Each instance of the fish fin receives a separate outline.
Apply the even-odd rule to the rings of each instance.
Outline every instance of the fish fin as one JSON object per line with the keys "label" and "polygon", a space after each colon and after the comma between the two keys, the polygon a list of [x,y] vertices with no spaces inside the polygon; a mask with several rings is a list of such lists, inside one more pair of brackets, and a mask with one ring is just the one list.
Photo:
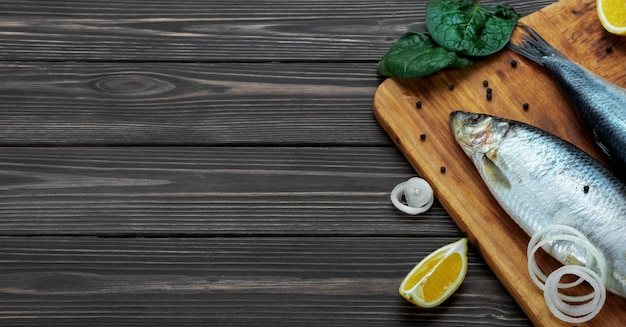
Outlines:
{"label": "fish fin", "polygon": [[571,254],[567,254],[564,264],[572,265],[576,265],[585,266],[585,263],[580,261],[580,260],[573,255]]}
{"label": "fish fin", "polygon": [[543,65],[543,58],[547,56],[563,56],[558,50],[553,47],[535,31],[531,27],[524,25],[519,25],[529,33],[522,36],[522,43],[517,45],[509,42],[508,47],[515,52],[539,64]]}
{"label": "fish fin", "polygon": [[485,173],[486,177],[491,184],[500,186],[507,189],[511,189],[511,185],[508,179],[501,170],[487,155],[483,155],[482,159]]}

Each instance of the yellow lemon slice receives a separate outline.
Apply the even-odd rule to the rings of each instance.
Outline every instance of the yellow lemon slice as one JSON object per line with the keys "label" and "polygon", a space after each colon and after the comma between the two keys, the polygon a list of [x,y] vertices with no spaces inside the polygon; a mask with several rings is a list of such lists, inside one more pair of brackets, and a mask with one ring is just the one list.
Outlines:
{"label": "yellow lemon slice", "polygon": [[597,14],[604,28],[611,33],[618,35],[626,35],[626,1],[622,0],[596,0],[596,4]]}
{"label": "yellow lemon slice", "polygon": [[467,239],[463,238],[458,241],[444,246],[438,249],[430,254],[416,265],[406,276],[399,287],[399,291],[400,295],[410,302],[420,307],[427,308],[431,308],[440,304],[456,291],[464,279],[467,271]]}

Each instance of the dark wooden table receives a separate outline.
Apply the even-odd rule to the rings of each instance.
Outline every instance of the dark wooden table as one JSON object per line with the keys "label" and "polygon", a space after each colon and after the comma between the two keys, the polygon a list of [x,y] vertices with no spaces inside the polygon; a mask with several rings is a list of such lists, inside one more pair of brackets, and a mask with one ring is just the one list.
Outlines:
{"label": "dark wooden table", "polygon": [[[372,113],[372,98],[381,79],[376,72],[376,62],[399,36],[409,29],[424,31],[424,1],[199,1],[121,1],[2,1],[0,12],[0,326],[431,326],[476,325],[527,326],[531,323],[472,247],[467,278],[455,295],[438,308],[422,311],[397,295],[398,284],[414,264],[435,249],[463,236],[439,203],[423,216],[411,217],[398,212],[387,198],[394,185],[416,175],[376,122]],[[510,3],[524,16],[553,2],[549,1],[488,0],[482,3]]]}

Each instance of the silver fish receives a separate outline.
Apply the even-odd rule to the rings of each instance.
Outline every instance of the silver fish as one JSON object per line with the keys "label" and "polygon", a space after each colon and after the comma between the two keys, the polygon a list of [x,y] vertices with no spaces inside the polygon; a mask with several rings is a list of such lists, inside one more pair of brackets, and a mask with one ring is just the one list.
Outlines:
{"label": "silver fish", "polygon": [[[605,257],[607,264],[607,290],[626,298],[626,185],[602,164],[575,146],[545,131],[524,123],[488,115],[457,111],[450,114],[450,125],[456,141],[471,159],[494,197],[503,208],[527,234],[531,235],[548,225],[557,224],[570,226],[581,232]],[[588,260],[582,245],[567,241],[553,241],[545,250],[563,264],[585,265]]]}
{"label": "silver fish", "polygon": [[522,26],[528,31],[529,35],[523,35],[521,45],[509,44],[509,48],[521,55],[545,67],[569,99],[572,105],[576,110],[584,125],[591,135],[601,151],[614,163],[617,172],[623,173],[622,178],[626,179],[626,127],[626,90],[596,75],[579,64],[568,59],[549,44],[529,26]]}

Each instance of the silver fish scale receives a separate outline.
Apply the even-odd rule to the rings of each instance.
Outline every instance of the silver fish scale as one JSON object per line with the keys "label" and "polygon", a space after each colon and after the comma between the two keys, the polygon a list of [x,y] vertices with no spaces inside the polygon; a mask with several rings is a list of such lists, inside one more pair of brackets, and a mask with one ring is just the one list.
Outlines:
{"label": "silver fish scale", "polygon": [[549,70],[572,103],[577,109],[578,114],[602,150],[618,165],[617,169],[626,169],[626,90],[618,87],[597,76],[578,64],[559,56],[550,56],[545,58],[544,65]]}
{"label": "silver fish scale", "polygon": [[[561,224],[570,226],[582,232],[607,258],[607,264],[612,265],[612,270],[621,272],[621,284],[606,286],[626,297],[626,188],[604,169],[599,163],[572,146],[546,133],[524,125],[517,124],[513,127],[514,131],[503,138],[495,162],[496,166],[511,168],[502,170],[510,183],[510,189],[504,189],[496,185],[488,185],[495,192],[500,203],[511,216],[518,217],[517,222],[530,236],[542,228],[552,224]],[[580,245],[561,241],[551,245],[549,252],[563,264],[578,262],[584,265],[587,261],[586,252]],[[584,192],[586,185],[589,191]]]}
{"label": "silver fish scale", "polygon": [[510,43],[509,48],[523,56],[545,67],[569,99],[589,133],[594,139],[602,151],[615,165],[616,171],[620,172],[624,181],[626,181],[626,90],[596,75],[581,65],[570,60],[549,44],[536,32],[528,26],[522,26],[529,34],[523,36],[521,45],[517,45]]}
{"label": "silver fish scale", "polygon": [[[543,227],[554,224],[568,225],[583,233],[605,256],[609,271],[606,288],[626,298],[626,186],[597,161],[574,146],[546,132],[526,124],[483,115],[494,122],[487,127],[465,124],[466,131],[459,131],[452,122],[453,115],[469,117],[468,113],[452,113],[451,120],[456,139],[474,163],[491,192],[503,208],[527,234],[532,235]],[[563,264],[587,263],[586,252],[582,246],[565,241],[551,243],[546,249],[549,253]],[[482,135],[480,128],[490,128],[491,140],[480,148],[470,148],[472,135]]]}

